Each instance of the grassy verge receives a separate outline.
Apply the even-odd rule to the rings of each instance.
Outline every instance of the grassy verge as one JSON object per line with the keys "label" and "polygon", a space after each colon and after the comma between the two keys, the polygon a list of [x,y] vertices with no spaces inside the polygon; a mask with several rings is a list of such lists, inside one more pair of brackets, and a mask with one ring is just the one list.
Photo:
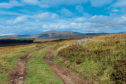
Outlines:
{"label": "grassy verge", "polygon": [[4,47],[0,47],[0,83],[3,84],[8,84],[9,77],[9,73],[7,73],[7,71],[15,66],[20,56],[24,56],[26,54],[30,51],[32,51],[35,47],[35,45],[19,45],[17,46],[12,46],[6,47],[8,46]]}
{"label": "grassy verge", "polygon": [[28,62],[27,67],[28,71],[26,81],[25,79],[25,84],[62,84],[62,81],[57,78],[50,70],[47,63],[45,63],[42,59],[42,57],[44,57],[47,50],[53,47],[51,46],[49,47],[47,47],[38,51],[32,56]]}
{"label": "grassy verge", "polygon": [[64,61],[63,60],[61,57],[57,56],[58,52],[65,48],[68,48],[66,47],[70,46],[71,43],[72,45],[73,41],[65,41],[63,42],[57,43],[55,50],[53,52],[54,59],[54,63],[57,64]]}
{"label": "grassy verge", "polygon": [[96,37],[91,39],[86,43],[78,46],[79,45],[72,45],[66,48],[61,50],[59,53],[60,57],[63,57],[64,59],[64,64],[71,69],[79,73],[83,76],[89,79],[91,79],[101,84],[114,84],[112,83],[121,84],[125,84],[126,82],[126,76],[125,78],[126,70],[126,34],[119,34],[115,35],[116,34],[112,35]]}

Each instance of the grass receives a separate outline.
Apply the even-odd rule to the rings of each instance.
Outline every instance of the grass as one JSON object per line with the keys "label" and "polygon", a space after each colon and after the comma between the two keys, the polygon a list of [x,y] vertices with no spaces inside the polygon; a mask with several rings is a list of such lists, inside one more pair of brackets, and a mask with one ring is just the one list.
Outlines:
{"label": "grass", "polygon": [[54,43],[56,44],[55,48],[53,52],[54,59],[54,63],[57,64],[64,61],[63,60],[62,58],[57,56],[58,52],[65,48],[66,48],[75,42],[77,40],[65,40],[65,41]]}
{"label": "grass", "polygon": [[31,44],[26,44],[28,45],[22,45],[12,46],[0,47],[0,83],[4,84],[8,84],[9,76],[9,74],[5,71],[9,70],[15,66],[20,56],[23,56],[27,53],[35,48],[35,45]]}
{"label": "grass", "polygon": [[74,42],[78,41],[76,40],[66,40],[61,42],[57,42],[39,43],[35,45],[36,44],[12,46],[0,47],[0,83],[4,84],[8,84],[8,81],[9,75],[6,71],[14,67],[17,62],[19,58],[19,57],[24,55],[28,52],[32,50],[37,47],[37,48],[47,45],[50,47],[46,47],[40,50],[33,54],[33,55],[29,60],[27,64],[27,76],[25,82],[25,84],[62,84],[62,81],[56,77],[50,69],[47,63],[42,60],[42,59],[45,55],[46,51],[55,46],[49,46],[50,45],[52,45],[57,44],[53,53],[54,57],[54,63],[62,63],[67,67],[78,73],[84,77],[90,80],[93,80],[94,83],[99,84],[125,84],[126,82],[126,34],[113,34],[111,35],[100,36],[92,38],[87,38],[85,39],[89,41],[88,42],[80,45],[74,45]]}
{"label": "grass", "polygon": [[25,84],[62,84],[62,81],[57,78],[51,71],[47,63],[42,60],[42,59],[45,55],[46,51],[52,47],[52,46],[48,47],[47,47],[43,49],[36,52],[31,58],[28,62],[27,66],[28,72],[27,77],[25,81]]}
{"label": "grass", "polygon": [[113,34],[111,35],[102,36],[91,38],[91,39],[89,38],[87,43],[85,43],[81,45],[72,45],[66,48],[64,48],[57,54],[62,58],[64,58],[64,65],[65,65],[69,68],[79,73],[83,76],[89,79],[91,79],[95,81],[93,82],[97,82],[101,84],[111,84],[115,83],[118,84],[122,84],[126,83],[126,75],[125,77],[126,67],[125,69],[126,65],[125,60],[122,61],[121,59],[125,59],[126,57],[126,34]]}

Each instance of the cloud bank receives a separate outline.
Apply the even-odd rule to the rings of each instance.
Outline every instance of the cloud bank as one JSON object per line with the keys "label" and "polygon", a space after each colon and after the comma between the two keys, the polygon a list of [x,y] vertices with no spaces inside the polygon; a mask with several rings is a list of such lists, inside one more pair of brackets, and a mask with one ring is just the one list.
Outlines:
{"label": "cloud bank", "polygon": [[74,0],[70,1],[66,0],[8,0],[8,2],[0,2],[0,34],[3,35],[8,33],[9,34],[33,34],[38,33],[49,30],[63,30],[68,31],[66,30],[73,31],[74,31],[86,33],[93,32],[91,33],[110,32],[126,32],[126,11],[125,13],[126,5],[126,1],[124,0],[116,0],[118,1],[110,0]]}

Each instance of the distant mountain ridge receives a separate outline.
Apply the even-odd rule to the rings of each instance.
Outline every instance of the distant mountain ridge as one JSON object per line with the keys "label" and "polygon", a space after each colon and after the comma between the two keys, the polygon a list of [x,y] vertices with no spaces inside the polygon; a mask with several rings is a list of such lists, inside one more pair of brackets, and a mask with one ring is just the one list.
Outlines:
{"label": "distant mountain ridge", "polygon": [[102,35],[109,34],[107,33],[84,33],[86,34],[82,33],[69,31],[57,31],[53,30],[55,31],[49,31],[43,32],[39,34],[33,35],[12,35],[0,36],[2,38],[36,38],[49,39],[65,39],[68,38],[66,39],[73,38],[80,38],[92,36]]}
{"label": "distant mountain ridge", "polygon": [[53,39],[66,38],[79,38],[91,36],[97,35],[108,34],[106,33],[89,33],[85,34],[76,32],[68,31],[47,31],[36,35],[34,35],[31,37],[38,38],[46,38],[50,39],[55,38]]}
{"label": "distant mountain ridge", "polygon": [[83,34],[75,32],[67,31],[46,31],[48,32],[44,32],[37,35],[34,35],[38,38],[70,38],[75,36],[79,36],[83,35]]}

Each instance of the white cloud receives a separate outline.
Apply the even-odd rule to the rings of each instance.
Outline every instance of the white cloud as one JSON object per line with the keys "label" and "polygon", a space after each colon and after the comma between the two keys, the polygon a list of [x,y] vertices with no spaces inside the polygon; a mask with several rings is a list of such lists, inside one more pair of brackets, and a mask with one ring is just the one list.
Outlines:
{"label": "white cloud", "polygon": [[7,11],[0,11],[0,15],[22,15],[19,13]]}
{"label": "white cloud", "polygon": [[116,9],[112,9],[112,12],[118,12],[120,10]]}
{"label": "white cloud", "polygon": [[43,24],[42,28],[43,27],[45,29],[55,30],[56,29],[63,29],[67,30],[65,29],[70,29],[74,31],[75,29],[75,31],[84,32],[112,32],[110,31],[115,30],[113,31],[121,29],[126,29],[126,23],[125,25],[126,20],[126,16],[117,17],[113,18],[110,16],[103,16],[99,15],[101,16],[93,16],[89,18],[81,17],[70,19],[68,19],[64,21],[59,20],[58,22],[54,23]]}
{"label": "white cloud", "polygon": [[126,0],[119,0],[112,6],[117,7],[126,7]]}
{"label": "white cloud", "polygon": [[59,18],[58,17],[58,15],[54,13],[48,12],[45,12],[41,13],[37,15],[36,16],[35,18],[46,20]]}
{"label": "white cloud", "polygon": [[42,0],[40,1],[42,5],[43,4],[51,6],[57,6],[62,4],[69,5],[78,4],[87,2],[89,0],[70,0],[72,1],[64,0]]}
{"label": "white cloud", "polygon": [[53,6],[66,5],[71,5],[78,4],[85,3],[89,0],[70,0],[72,1],[64,0],[22,0],[22,2],[28,4],[39,5],[41,7],[53,7],[51,6],[55,7]]}
{"label": "white cloud", "polygon": [[[13,33],[21,33],[19,32],[28,33],[25,31],[37,32],[41,32],[47,30],[57,30],[55,29],[62,30],[69,30],[81,32],[111,32],[112,30],[116,31],[116,30],[118,31],[122,29],[125,30],[126,28],[126,23],[125,25],[126,20],[126,16],[109,16],[97,15],[88,17],[82,16],[83,17],[67,18],[63,18],[58,16],[57,14],[49,12],[41,12],[43,13],[32,15],[33,16],[29,15],[25,16],[23,15],[19,16],[12,20],[9,20],[10,23],[6,23],[4,20],[2,24],[0,21],[0,26],[1,30],[0,32],[4,31],[5,34],[6,32]],[[7,24],[5,26],[4,22],[5,23]]]}
{"label": "white cloud", "polygon": [[14,24],[21,23],[26,21],[28,17],[24,15],[20,16],[18,16],[14,19],[13,19],[6,21],[10,24]]}
{"label": "white cloud", "polygon": [[92,6],[97,7],[106,5],[111,3],[113,0],[90,0],[90,1],[92,5]]}
{"label": "white cloud", "polygon": [[77,22],[81,22],[86,20],[86,18],[84,17],[78,17],[75,19]]}
{"label": "white cloud", "polygon": [[64,16],[72,16],[72,12],[69,10],[65,8],[64,7],[61,11],[61,14]]}
{"label": "white cloud", "polygon": [[4,3],[0,3],[0,8],[11,8],[16,6],[20,6],[24,5],[15,0],[11,0],[7,3],[3,2]]}
{"label": "white cloud", "polygon": [[[122,14],[123,15],[125,15],[126,13],[126,0],[117,0],[111,7],[111,8],[120,10],[118,12]],[[116,12],[118,11],[114,11],[112,12]]]}
{"label": "white cloud", "polygon": [[26,20],[26,16],[21,16],[17,17],[14,21],[14,23],[17,23],[22,22]]}
{"label": "white cloud", "polygon": [[81,13],[84,12],[83,6],[81,5],[77,5],[75,9],[79,12]]}
{"label": "white cloud", "polygon": [[39,0],[22,0],[23,3],[32,4],[39,4]]}
{"label": "white cloud", "polygon": [[[17,0],[11,0],[7,3],[8,2],[0,3],[0,8],[11,8],[17,6],[21,6],[29,4],[32,5],[37,5],[41,7],[46,7],[44,8],[52,7],[53,5],[53,7],[61,5],[73,5],[78,4],[76,5],[85,3],[90,2],[91,2],[92,6],[99,7],[99,6],[103,6],[112,2],[114,0],[21,0],[20,2]],[[120,2],[120,4],[117,4],[117,6],[123,3]],[[82,8],[79,10],[82,11]],[[80,8],[78,5],[77,10],[78,8],[79,7]],[[123,0],[121,1],[126,1],[124,0]],[[125,5],[124,2],[123,5]]]}
{"label": "white cloud", "polygon": [[4,36],[13,35],[17,35],[13,33],[2,33],[4,34],[0,33],[0,36]]}
{"label": "white cloud", "polygon": [[48,21],[47,22],[51,21],[55,19],[55,20],[58,19],[59,16],[57,14],[49,12],[43,12],[38,14],[32,15],[22,15],[18,16],[14,19],[13,19],[6,21],[10,24],[14,24],[23,23],[21,24],[25,23],[34,22],[32,23],[37,22],[42,22],[40,21],[44,22]]}
{"label": "white cloud", "polygon": [[48,29],[53,30],[62,29],[66,30],[67,29],[71,29],[72,31],[85,32],[103,32],[109,30],[106,28],[107,29],[103,29],[106,27],[102,28],[101,27],[95,28],[97,27],[94,27],[98,25],[93,23],[87,22],[83,23],[85,22],[82,23],[70,22],[67,23],[61,23],[55,24],[57,23],[51,24],[46,24],[48,25],[44,24],[42,27],[45,29]]}

